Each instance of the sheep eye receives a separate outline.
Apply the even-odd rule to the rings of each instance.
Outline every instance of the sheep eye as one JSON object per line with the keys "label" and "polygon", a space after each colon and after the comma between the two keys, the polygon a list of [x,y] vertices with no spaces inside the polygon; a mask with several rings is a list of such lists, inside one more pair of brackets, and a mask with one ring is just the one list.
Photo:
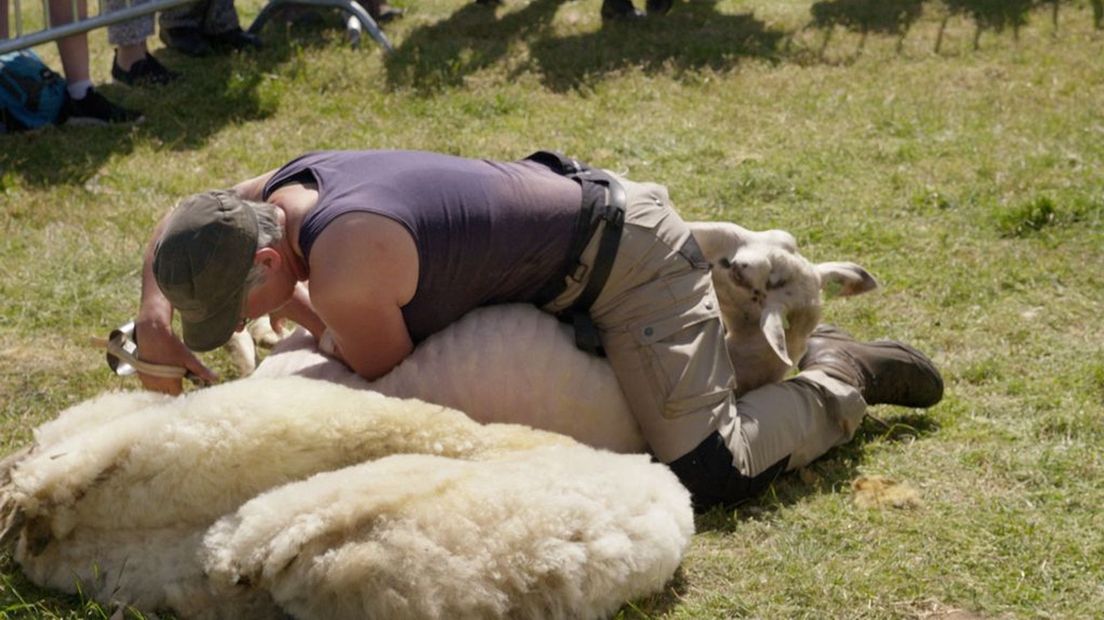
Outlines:
{"label": "sheep eye", "polygon": [[718,262],[719,266],[724,269],[729,269],[733,266],[730,260],[726,258],[721,258]]}

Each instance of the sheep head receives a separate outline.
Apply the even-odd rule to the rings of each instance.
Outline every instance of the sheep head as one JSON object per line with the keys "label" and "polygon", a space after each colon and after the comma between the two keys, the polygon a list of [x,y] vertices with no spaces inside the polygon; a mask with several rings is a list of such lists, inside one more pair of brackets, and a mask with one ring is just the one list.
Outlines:
{"label": "sheep head", "polygon": [[711,266],[712,277],[727,332],[726,340],[741,392],[781,379],[804,353],[807,339],[819,321],[821,314],[821,293],[842,296],[860,294],[877,288],[877,281],[861,266],[848,262],[812,263],[798,253],[795,237],[782,230],[751,231],[734,224],[719,222],[690,223],[691,231]]}

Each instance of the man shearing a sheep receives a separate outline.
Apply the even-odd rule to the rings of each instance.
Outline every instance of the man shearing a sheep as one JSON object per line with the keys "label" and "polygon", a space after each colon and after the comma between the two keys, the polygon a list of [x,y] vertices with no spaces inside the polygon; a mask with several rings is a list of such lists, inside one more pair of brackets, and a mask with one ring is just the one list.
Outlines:
{"label": "man shearing a sheep", "polygon": [[[832,328],[813,331],[796,377],[739,394],[708,260],[660,185],[633,182],[545,151],[520,161],[503,162],[410,151],[333,151],[305,154],[282,167],[223,191],[204,192],[185,199],[155,227],[144,261],[142,294],[136,332],[143,361],[180,366],[209,381],[217,378],[192,352],[216,349],[249,319],[270,313],[288,317],[313,333],[321,348],[370,381],[391,371],[423,340],[478,306],[526,301],[574,322],[579,347],[606,354],[652,453],[674,471],[700,506],[738,502],[760,492],[781,472],[804,465],[853,436],[869,404],[930,407],[942,398],[943,382],[932,361],[912,347],[891,340],[863,344]],[[732,266],[749,272],[738,279],[755,301],[782,282],[756,280],[749,264]],[[180,381],[141,375],[146,388],[179,393]],[[181,313],[182,341],[172,331],[173,310]]]}

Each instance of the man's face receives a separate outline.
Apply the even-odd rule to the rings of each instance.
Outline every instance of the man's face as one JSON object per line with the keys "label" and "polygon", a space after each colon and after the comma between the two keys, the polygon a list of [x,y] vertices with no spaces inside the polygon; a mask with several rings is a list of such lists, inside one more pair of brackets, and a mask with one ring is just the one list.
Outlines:
{"label": "man's face", "polygon": [[264,315],[273,313],[284,306],[291,298],[295,290],[296,280],[282,262],[281,264],[266,268],[264,279],[261,283],[251,288],[247,293],[244,301],[242,320],[239,324],[238,329],[242,329],[248,322]]}

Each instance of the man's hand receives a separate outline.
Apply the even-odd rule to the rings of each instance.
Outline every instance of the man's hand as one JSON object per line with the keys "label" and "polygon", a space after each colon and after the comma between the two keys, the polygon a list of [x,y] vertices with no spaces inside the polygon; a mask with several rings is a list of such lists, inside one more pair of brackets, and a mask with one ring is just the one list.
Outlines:
{"label": "man's hand", "polygon": [[326,326],[316,313],[311,303],[308,285],[303,282],[298,282],[291,297],[282,307],[270,313],[270,320],[275,328],[277,322],[283,323],[286,318],[301,326],[311,333],[317,341],[326,330]]}
{"label": "man's hand", "polygon": [[[135,340],[138,346],[137,356],[140,360],[153,363],[183,367],[210,384],[219,381],[218,375],[205,366],[172,332],[171,328],[161,321],[140,320],[135,324]],[[173,395],[182,393],[182,380],[162,378],[139,373],[139,378],[145,388]]]}

